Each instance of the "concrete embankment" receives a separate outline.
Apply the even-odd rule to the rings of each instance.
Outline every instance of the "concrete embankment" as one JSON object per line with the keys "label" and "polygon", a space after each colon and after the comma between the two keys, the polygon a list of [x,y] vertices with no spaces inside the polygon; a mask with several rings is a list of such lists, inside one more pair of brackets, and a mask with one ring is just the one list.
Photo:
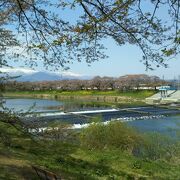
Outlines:
{"label": "concrete embankment", "polygon": [[168,90],[167,92],[167,96],[163,97],[162,96],[160,92],[148,98],[146,98],[146,103],[149,104],[167,104],[176,103],[180,103],[180,90]]}

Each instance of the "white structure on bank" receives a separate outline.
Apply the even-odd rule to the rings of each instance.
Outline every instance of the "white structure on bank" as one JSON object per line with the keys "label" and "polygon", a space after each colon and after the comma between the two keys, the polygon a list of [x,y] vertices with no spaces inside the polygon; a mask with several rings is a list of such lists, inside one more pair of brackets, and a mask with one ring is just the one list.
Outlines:
{"label": "white structure on bank", "polygon": [[159,88],[159,92],[156,94],[150,97],[146,98],[146,103],[149,104],[167,104],[176,103],[180,103],[180,90],[171,90],[170,86],[162,86]]}

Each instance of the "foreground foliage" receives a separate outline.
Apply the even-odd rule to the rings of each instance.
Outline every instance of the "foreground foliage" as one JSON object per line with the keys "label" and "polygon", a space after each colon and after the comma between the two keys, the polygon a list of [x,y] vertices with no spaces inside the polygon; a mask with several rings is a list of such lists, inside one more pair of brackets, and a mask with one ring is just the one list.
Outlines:
{"label": "foreground foliage", "polygon": [[[171,143],[165,143],[168,141],[164,141],[164,137],[158,136],[153,134],[152,136],[146,135],[146,136],[139,133],[119,122],[113,122],[106,126],[98,124],[97,125],[93,125],[81,132],[75,132],[76,136],[72,132],[72,139],[74,136],[74,141],[70,142],[65,140],[58,141],[50,138],[41,138],[34,136],[33,139],[29,135],[25,135],[7,124],[0,123],[0,129],[2,133],[0,135],[0,179],[37,179],[36,173],[32,170],[31,165],[35,165],[51,171],[66,179],[146,179],[179,179],[180,175],[180,146],[177,142],[169,141]],[[171,157],[166,155],[171,151]],[[2,141],[5,134],[6,138]],[[7,144],[6,140],[9,139]]]}
{"label": "foreground foliage", "polygon": [[[62,67],[66,70],[75,60],[79,62],[85,61],[89,64],[95,61],[106,58],[104,51],[104,39],[112,39],[120,46],[127,44],[136,45],[142,51],[142,61],[149,70],[161,65],[167,67],[165,60],[172,58],[180,53],[179,44],[180,39],[179,22],[179,1],[175,0],[154,0],[145,2],[142,0],[106,0],[102,1],[98,0],[78,0],[70,1],[60,0],[56,1],[44,0],[29,1],[21,0],[12,1],[8,0],[0,0],[0,41],[3,42],[0,46],[0,57],[5,56],[6,61],[8,53],[15,58],[21,60],[26,59],[25,63],[34,66],[41,60],[47,67],[52,66],[56,69]],[[19,36],[19,47],[13,46],[12,37],[10,30],[14,32],[12,33]],[[8,52],[8,48],[12,46],[14,51]],[[0,64],[11,64],[3,61]],[[66,17],[70,15],[70,19]],[[22,49],[25,52],[21,53]]]}

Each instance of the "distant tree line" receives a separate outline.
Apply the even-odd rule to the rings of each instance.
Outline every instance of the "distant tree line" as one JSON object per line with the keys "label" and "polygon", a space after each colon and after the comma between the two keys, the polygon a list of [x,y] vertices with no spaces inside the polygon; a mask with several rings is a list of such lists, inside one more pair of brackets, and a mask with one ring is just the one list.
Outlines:
{"label": "distant tree line", "polygon": [[5,89],[8,91],[16,90],[17,91],[28,91],[49,90],[114,90],[127,91],[131,90],[148,89],[155,89],[155,91],[157,87],[168,83],[156,76],[150,76],[143,74],[137,74],[135,75],[128,75],[122,76],[118,78],[108,77],[103,77],[97,76],[90,80],[66,80],[52,81],[32,82],[18,82],[14,80],[8,81],[5,85]]}

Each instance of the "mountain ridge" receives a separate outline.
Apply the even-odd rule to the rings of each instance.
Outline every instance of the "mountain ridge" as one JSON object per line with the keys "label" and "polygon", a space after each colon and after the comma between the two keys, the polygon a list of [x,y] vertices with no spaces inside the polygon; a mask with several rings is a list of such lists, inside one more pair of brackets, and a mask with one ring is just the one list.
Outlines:
{"label": "mountain ridge", "polygon": [[16,78],[12,80],[15,80],[19,82],[34,82],[47,81],[51,81],[66,80],[70,80],[74,79],[81,80],[91,79],[93,77],[88,76],[72,75],[60,74],[48,72],[38,71],[39,72],[29,73],[31,74],[27,73],[29,74],[24,73],[18,74],[9,73],[10,76],[19,76]]}

